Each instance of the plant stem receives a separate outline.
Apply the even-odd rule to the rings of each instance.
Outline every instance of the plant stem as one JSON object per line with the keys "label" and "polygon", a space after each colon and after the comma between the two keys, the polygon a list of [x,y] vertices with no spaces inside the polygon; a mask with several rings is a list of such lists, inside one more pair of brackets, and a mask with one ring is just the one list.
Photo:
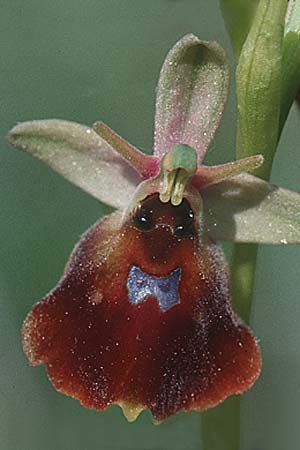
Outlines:
{"label": "plant stem", "polygon": [[[282,80],[282,54],[285,17],[287,6],[287,0],[259,0],[253,17],[248,17],[249,32],[233,28],[237,16],[245,5],[243,0],[221,0],[221,5],[231,36],[234,40],[234,48],[239,57],[236,73],[237,89],[238,117],[236,148],[236,155],[237,159],[260,153],[264,156],[265,162],[255,174],[269,181],[273,160],[278,143]],[[207,412],[202,415],[202,426],[203,446],[204,450],[240,450],[240,396],[228,398],[222,405]],[[249,323],[257,257],[257,244],[236,244],[234,250],[233,261],[231,269],[232,301],[233,309],[245,322]]]}
{"label": "plant stem", "polygon": [[236,244],[234,248],[233,262],[231,268],[231,278],[232,300],[233,308],[238,315],[248,324],[249,323],[255,276],[255,272],[258,246],[255,244]]}
{"label": "plant stem", "polygon": [[[235,396],[227,399],[224,403],[217,407],[202,414],[202,434],[203,448],[206,450],[240,450],[240,420],[241,400],[241,396]],[[249,323],[251,308],[251,303],[253,292],[257,254],[257,245],[253,244],[239,244],[234,247],[233,260],[231,270],[232,302],[234,311],[247,323]]]}
{"label": "plant stem", "polygon": [[233,397],[230,397],[224,402],[216,408],[206,411],[202,415],[202,437],[203,449],[208,450],[240,450],[240,398],[236,396]]}
{"label": "plant stem", "polygon": [[298,107],[300,113],[300,87],[299,89],[296,96],[296,103]]}

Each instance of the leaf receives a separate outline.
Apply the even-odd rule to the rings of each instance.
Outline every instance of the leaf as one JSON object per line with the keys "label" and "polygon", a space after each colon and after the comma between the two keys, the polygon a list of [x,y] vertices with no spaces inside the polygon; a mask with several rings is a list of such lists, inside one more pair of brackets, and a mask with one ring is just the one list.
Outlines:
{"label": "leaf", "polygon": [[203,190],[202,194],[204,205],[204,219],[209,235],[215,240],[219,240],[250,243],[281,244],[300,244],[300,194],[268,183],[252,175],[242,174]]}
{"label": "leaf", "polygon": [[29,153],[42,161],[68,180],[101,201],[117,208],[123,208],[127,205],[141,179],[139,175],[106,141],[102,139],[89,127],[72,122],[53,119],[51,120],[39,120],[21,123],[12,129],[7,137],[8,143],[13,146]]}
{"label": "leaf", "polygon": [[290,0],[289,3],[283,43],[282,77],[281,84],[281,102],[280,119],[279,132],[280,134],[287,118],[290,109],[296,96],[297,91],[300,85],[300,0]]}
{"label": "leaf", "polygon": [[224,20],[229,34],[231,38],[233,49],[237,60],[238,60],[242,47],[247,37],[256,8],[259,0],[220,0],[220,4]]}
{"label": "leaf", "polygon": [[256,173],[264,179],[269,177],[275,152],[277,147],[281,96],[281,80],[282,46],[285,16],[287,0],[261,0],[257,6],[256,13],[251,28],[240,55],[236,76],[237,81],[238,121],[236,159],[253,155],[258,153],[264,155],[265,163]]}
{"label": "leaf", "polygon": [[188,34],[181,39],[169,52],[162,67],[158,84],[156,106],[154,144],[154,155],[161,157],[170,150],[174,144],[187,144],[198,152],[198,165],[202,160],[219,124],[227,97],[229,82],[229,71],[224,50],[215,42],[202,41],[192,34]]}

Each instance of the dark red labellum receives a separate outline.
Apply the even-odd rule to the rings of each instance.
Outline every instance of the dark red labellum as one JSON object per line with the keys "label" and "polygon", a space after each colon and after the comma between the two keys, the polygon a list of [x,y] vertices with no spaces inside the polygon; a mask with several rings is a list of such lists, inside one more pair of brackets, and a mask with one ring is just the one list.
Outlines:
{"label": "dark red labellum", "polygon": [[157,193],[148,198],[124,220],[119,211],[105,218],[89,230],[74,251],[64,275],[58,286],[33,308],[23,326],[24,349],[32,365],[45,363],[50,378],[56,389],[79,400],[86,407],[102,410],[115,403],[138,411],[149,407],[156,419],[161,420],[181,410],[202,410],[216,405],[230,395],[244,392],[253,384],[259,373],[261,365],[260,353],[255,337],[231,309],[227,267],[222,250],[201,233],[188,201],[184,200],[180,206],[160,203]]}

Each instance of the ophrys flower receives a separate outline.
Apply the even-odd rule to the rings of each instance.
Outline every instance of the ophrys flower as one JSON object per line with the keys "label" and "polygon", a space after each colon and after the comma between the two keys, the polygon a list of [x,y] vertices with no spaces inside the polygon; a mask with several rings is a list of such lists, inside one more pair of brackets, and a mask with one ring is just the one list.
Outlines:
{"label": "ophrys flower", "polygon": [[229,75],[224,51],[215,43],[204,42],[192,35],[187,35],[176,44],[165,60],[158,83],[153,156],[145,155],[127,142],[102,123],[95,123],[94,129],[74,123],[59,120],[33,121],[17,125],[7,137],[11,144],[35,155],[71,181],[101,200],[117,208],[116,212],[104,218],[90,229],[76,247],[64,274],[57,287],[33,308],[23,326],[24,349],[32,365],[45,363],[51,381],[58,390],[79,399],[85,406],[101,410],[118,403],[131,421],[145,408],[149,408],[156,419],[161,420],[181,410],[202,410],[216,405],[230,395],[244,392],[254,383],[260,371],[261,361],[256,339],[231,308],[227,265],[222,250],[214,241],[221,239],[239,242],[298,243],[300,239],[299,194],[275,187],[245,172],[253,170],[263,162],[260,155],[219,166],[207,167],[201,164],[220,120],[227,95]]}

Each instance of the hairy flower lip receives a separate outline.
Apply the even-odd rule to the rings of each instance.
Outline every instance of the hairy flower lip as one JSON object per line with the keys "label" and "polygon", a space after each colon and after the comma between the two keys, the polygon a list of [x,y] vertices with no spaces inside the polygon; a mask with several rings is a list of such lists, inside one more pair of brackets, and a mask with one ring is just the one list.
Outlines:
{"label": "hairy flower lip", "polygon": [[[252,385],[260,370],[260,356],[256,341],[246,326],[238,319],[230,308],[227,272],[222,265],[226,263],[220,249],[212,244],[199,246],[198,242],[188,241],[188,254],[185,247],[178,248],[178,256],[184,263],[179,289],[181,303],[162,313],[155,300],[143,302],[137,307],[130,304],[124,294],[121,280],[126,281],[129,273],[119,262],[120,244],[123,248],[121,255],[128,268],[137,263],[136,249],[142,257],[143,251],[140,246],[131,249],[128,244],[133,235],[127,235],[124,226],[116,229],[113,215],[91,228],[76,248],[62,280],[54,290],[32,309],[23,326],[24,348],[33,365],[46,363],[49,376],[57,389],[80,400],[87,407],[102,410],[113,404],[129,403],[143,409],[150,408],[156,420],[163,420],[181,410],[200,410],[217,405],[231,394],[241,393]],[[103,296],[102,301],[94,304],[91,295],[101,292]],[[158,268],[152,264],[147,268],[138,263],[142,270],[149,273],[149,267]],[[162,270],[150,270],[154,275],[163,276]],[[98,263],[103,257],[105,268]],[[137,415],[128,415],[132,421]],[[175,262],[169,261],[171,270]],[[181,388],[174,390],[174,383]],[[115,263],[119,273],[116,277]],[[107,245],[112,248],[107,254]],[[210,336],[209,342],[204,336]],[[102,396],[103,389],[107,396]]]}

